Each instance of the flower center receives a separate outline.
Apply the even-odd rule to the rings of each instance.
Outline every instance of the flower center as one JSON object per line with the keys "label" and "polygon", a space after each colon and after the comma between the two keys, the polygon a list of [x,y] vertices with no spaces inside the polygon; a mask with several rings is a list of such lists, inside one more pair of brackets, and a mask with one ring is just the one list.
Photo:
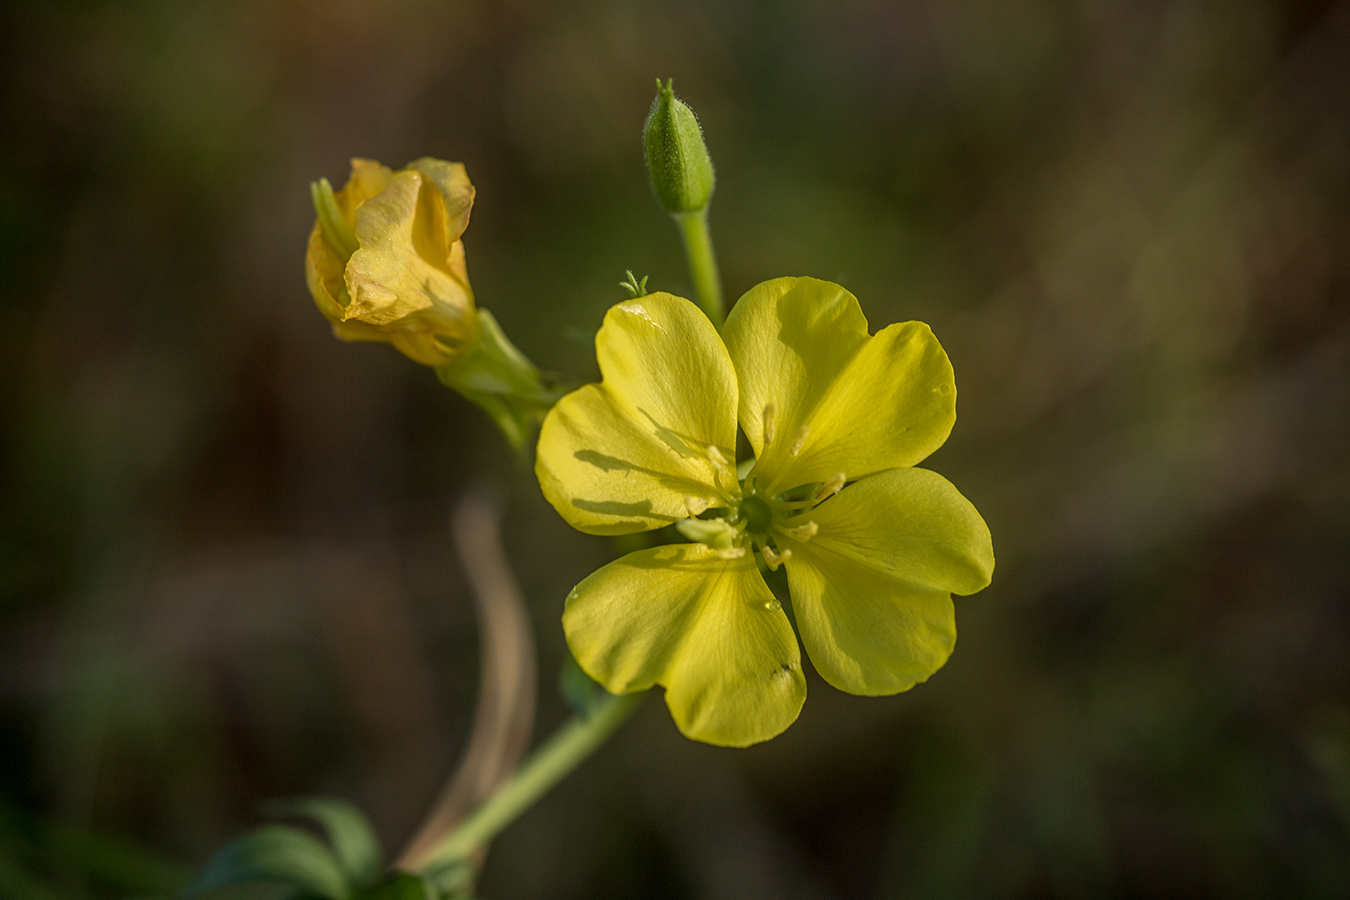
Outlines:
{"label": "flower center", "polygon": [[[692,496],[684,498],[690,517],[678,521],[675,526],[685,538],[714,549],[719,557],[730,559],[742,558],[749,550],[758,549],[769,569],[775,570],[792,556],[791,549],[778,549],[778,538],[785,537],[800,543],[810,541],[818,532],[818,524],[808,516],[811,510],[840,491],[846,485],[846,476],[842,472],[821,483],[803,486],[783,494],[773,495],[776,479],[771,479],[766,491],[757,481],[753,461],[747,461],[738,468],[750,467],[742,480],[736,480],[737,467],[732,467],[717,446],[707,446],[705,454],[713,465],[716,488],[728,504],[715,511],[725,513],[720,516],[708,511],[713,501]],[[773,440],[776,430],[775,408],[770,403],[764,410],[764,436],[766,445]],[[795,455],[809,431],[803,426],[795,438],[791,453]],[[723,482],[723,476],[729,476],[729,484]]]}
{"label": "flower center", "polygon": [[774,519],[773,511],[767,501],[753,494],[744,498],[740,505],[740,518],[745,521],[747,530],[755,534],[766,534]]}

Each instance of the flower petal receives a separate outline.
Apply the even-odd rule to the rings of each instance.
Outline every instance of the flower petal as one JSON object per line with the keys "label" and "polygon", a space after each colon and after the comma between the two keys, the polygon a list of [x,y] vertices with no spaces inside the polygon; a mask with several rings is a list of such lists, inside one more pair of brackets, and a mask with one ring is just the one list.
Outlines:
{"label": "flower petal", "polygon": [[[836,284],[809,278],[781,278],[753,287],[733,308],[723,332],[740,381],[739,419],[756,453],[762,486],[784,489],[825,480],[843,471],[851,481],[885,469],[914,465],[943,444],[955,420],[955,383],[949,359],[926,325],[916,322],[894,324],[871,337],[855,296]],[[765,446],[764,409],[773,404],[773,439]]]}
{"label": "flower petal", "polygon": [[819,530],[806,542],[779,533],[780,548],[792,550],[786,565],[793,606],[802,640],[815,667],[830,685],[855,694],[877,695],[901,692],[926,679],[946,662],[956,638],[952,594],[971,594],[988,586],[995,563],[989,530],[975,508],[943,477],[924,469],[904,468],[887,471],[859,481],[802,517],[815,522]]}
{"label": "flower petal", "polygon": [[[476,192],[462,164],[448,162],[429,157],[422,157],[409,164],[407,168],[418,171],[427,177],[440,193],[439,215],[435,218],[441,223],[442,234],[441,243],[445,245],[460,239],[468,224]],[[435,251],[444,252],[443,246],[438,246]]]}
{"label": "flower petal", "polygon": [[351,302],[343,311],[343,319],[433,332],[443,338],[468,341],[473,329],[473,299],[462,271],[462,256],[458,256],[448,238],[444,204],[439,190],[421,172],[406,170],[395,174],[384,191],[366,201],[356,212],[355,232],[360,246],[347,265],[346,276]]}
{"label": "flower petal", "polygon": [[744,746],[778,736],[798,717],[806,692],[798,645],[789,622],[762,579],[750,554],[727,560],[701,544],[661,546],[629,554],[597,571],[578,585],[568,597],[562,621],[569,646],[581,667],[613,694],[640,691],[659,683],[666,687],[666,701],[679,730],[691,738],[726,746]]}
{"label": "flower petal", "polygon": [[733,488],[734,472],[709,460],[707,448],[714,445],[727,460],[734,460],[736,391],[735,374],[725,348],[707,317],[689,301],[667,294],[654,294],[612,306],[595,340],[602,383],[586,386],[564,397],[549,413],[541,429],[535,468],[544,493],[556,510],[574,527],[592,534],[620,534],[657,528],[690,515],[686,497],[694,497],[711,506],[720,505],[722,493]]}
{"label": "flower petal", "polygon": [[362,203],[383,191],[388,185],[393,176],[392,170],[377,161],[363,158],[352,158],[351,163],[351,173],[348,183],[336,196],[340,208],[348,220],[349,224],[355,225],[355,211]]}
{"label": "flower petal", "polygon": [[[324,316],[335,324],[340,323],[344,308],[336,298],[345,291],[344,276],[346,260],[338,256],[323,238],[320,225],[316,222],[309,239],[306,256],[306,274],[310,291]],[[338,207],[350,226],[355,224],[355,211],[361,204],[387,187],[393,173],[388,168],[373,160],[353,158],[348,182],[335,196]],[[374,339],[378,340],[382,338],[347,337],[348,340]]]}

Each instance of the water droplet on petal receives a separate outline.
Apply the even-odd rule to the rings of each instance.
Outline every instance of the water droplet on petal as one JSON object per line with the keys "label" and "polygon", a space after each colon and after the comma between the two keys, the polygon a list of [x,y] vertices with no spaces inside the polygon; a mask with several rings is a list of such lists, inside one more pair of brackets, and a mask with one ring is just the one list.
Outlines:
{"label": "water droplet on petal", "polygon": [[764,610],[771,612],[775,612],[782,609],[781,603],[776,599],[770,599],[763,604]]}

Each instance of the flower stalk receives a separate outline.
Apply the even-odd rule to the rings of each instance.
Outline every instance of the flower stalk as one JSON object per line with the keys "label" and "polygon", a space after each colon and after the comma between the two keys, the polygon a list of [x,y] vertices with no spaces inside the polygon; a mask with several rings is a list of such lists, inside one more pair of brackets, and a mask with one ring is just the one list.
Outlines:
{"label": "flower stalk", "polygon": [[721,328],[725,318],[725,307],[720,279],[708,223],[707,208],[695,212],[675,214],[675,218],[680,228],[689,268],[699,305],[716,327]]}
{"label": "flower stalk", "polygon": [[408,860],[408,867],[424,871],[453,864],[466,858],[493,838],[594,752],[636,709],[645,693],[609,695],[599,700],[588,714],[575,716],[567,722],[532,754],[510,780],[506,782],[480,806],[454,831],[421,858]]}
{"label": "flower stalk", "polygon": [[692,278],[699,304],[714,325],[720,328],[725,318],[724,302],[706,213],[715,187],[715,171],[696,116],[689,106],[674,96],[672,83],[668,79],[663,85],[658,78],[657,92],[643,130],[644,147],[651,188],[660,206],[673,217],[680,229]]}

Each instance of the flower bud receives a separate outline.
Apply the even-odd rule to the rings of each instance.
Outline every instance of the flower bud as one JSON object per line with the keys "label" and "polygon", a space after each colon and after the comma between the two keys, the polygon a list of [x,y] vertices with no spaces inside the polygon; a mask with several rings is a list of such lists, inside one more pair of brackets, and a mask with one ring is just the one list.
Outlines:
{"label": "flower bud", "polygon": [[461,238],[471,211],[475,192],[462,165],[423,157],[396,173],[373,160],[353,159],[351,177],[341,191],[335,192],[324,178],[311,187],[317,217],[306,252],[306,281],[319,309],[332,324],[335,336],[347,341],[378,341],[391,344],[414,361],[433,367],[451,364],[477,341],[477,319]]}
{"label": "flower bud", "polygon": [[338,193],[322,178],[310,187],[317,218],[306,251],[307,282],[316,303],[340,340],[387,342],[418,363],[432,367],[440,381],[486,411],[516,449],[523,453],[533,428],[561,394],[510,341],[487,310],[477,310],[468,280],[462,239],[476,194],[462,165],[422,157],[396,173],[371,160],[353,159],[351,179]]}
{"label": "flower bud", "polygon": [[703,211],[708,206],[715,183],[713,167],[696,116],[688,105],[674,97],[671,79],[662,85],[658,78],[658,89],[643,130],[645,152],[651,186],[658,201],[665,210],[673,215]]}

